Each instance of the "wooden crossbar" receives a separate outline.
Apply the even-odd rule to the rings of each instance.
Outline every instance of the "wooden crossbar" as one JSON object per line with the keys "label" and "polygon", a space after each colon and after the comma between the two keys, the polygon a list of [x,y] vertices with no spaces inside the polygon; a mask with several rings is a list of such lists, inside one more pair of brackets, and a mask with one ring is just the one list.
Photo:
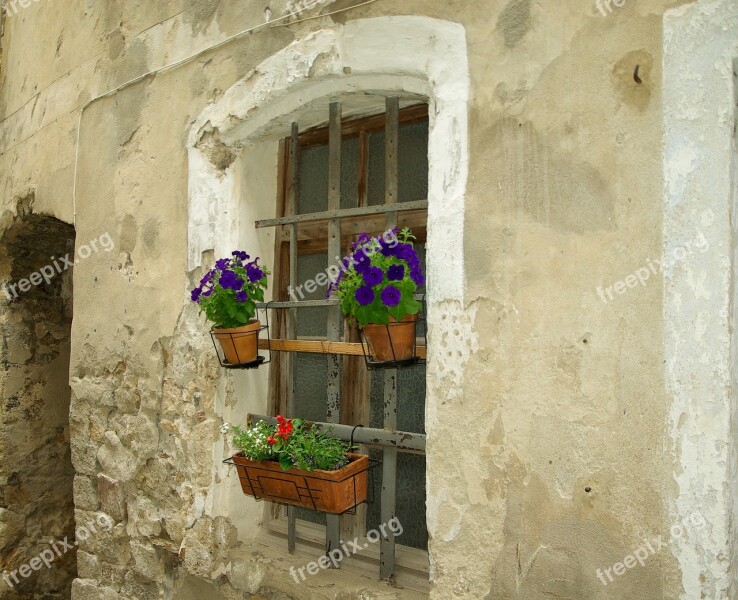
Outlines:
{"label": "wooden crossbar", "polygon": [[[274,339],[268,340],[264,339],[260,339],[258,343],[261,350],[265,350],[287,352],[295,352],[338,355],[363,356],[362,343],[322,340],[304,340]],[[417,356],[422,359],[426,359],[426,346],[418,345],[416,349]]]}

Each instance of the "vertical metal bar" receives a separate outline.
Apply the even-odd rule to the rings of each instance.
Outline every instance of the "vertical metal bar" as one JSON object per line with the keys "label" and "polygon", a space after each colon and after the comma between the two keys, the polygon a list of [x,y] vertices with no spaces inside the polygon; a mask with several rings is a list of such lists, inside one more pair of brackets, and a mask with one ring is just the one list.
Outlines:
{"label": "vertical metal bar", "polygon": [[[340,102],[331,102],[329,112],[329,177],[328,210],[336,210],[340,208],[341,194],[341,170],[342,110]],[[327,354],[327,422],[340,423],[341,357],[334,354]],[[341,253],[341,227],[339,217],[329,220],[328,235],[328,264]],[[335,515],[326,515],[326,548],[328,552],[340,546],[340,517]],[[338,341],[340,335],[341,311],[339,306],[328,307],[327,336],[328,341]]]}
{"label": "vertical metal bar", "polygon": [[[386,102],[385,149],[385,167],[386,171],[385,176],[385,204],[392,205],[398,202],[399,157],[398,152],[399,124],[399,98],[395,97],[387,97]],[[397,213],[387,213],[387,227],[396,226]],[[394,222],[389,222],[394,218]]]}
{"label": "vertical metal bar", "polygon": [[[396,204],[398,199],[398,172],[399,168],[398,151],[399,123],[399,97],[389,97],[386,101],[386,117],[385,140],[386,189],[385,204]],[[381,502],[381,523],[387,523],[395,517],[396,503],[397,449],[385,447],[383,451],[383,472]],[[384,381],[384,429],[394,431],[397,427],[397,369],[386,369]],[[394,579],[395,561],[395,537],[384,534],[380,544],[380,578],[385,581]],[[397,226],[397,212],[389,212],[386,216],[386,229]]]}
{"label": "vertical metal bar", "polygon": [[368,136],[366,130],[362,129],[359,133],[359,174],[357,178],[357,207],[365,207],[368,203],[368,165],[369,161]]}
{"label": "vertical metal bar", "polygon": [[[381,501],[381,520],[384,524],[388,523],[395,517],[396,501],[397,449],[393,447],[383,447],[383,467]],[[396,383],[397,379],[397,369],[389,369],[385,371],[384,390],[384,429],[389,430],[396,429],[397,413]],[[381,537],[380,548],[380,579],[385,580],[392,580],[394,576],[395,552],[395,540],[393,536],[385,534]]]}
{"label": "vertical metal bar", "polygon": [[[299,168],[298,163],[299,148],[298,123],[292,123],[290,146],[290,183],[288,193],[288,213],[295,216],[298,211]],[[297,285],[297,223],[292,223],[290,227],[289,258],[289,285],[291,300]],[[294,361],[289,359],[289,380],[287,406],[288,417],[294,417],[295,406],[294,381]],[[292,308],[288,310],[287,327],[287,339],[296,339],[296,330],[297,308]]]}
{"label": "vertical metal bar", "polygon": [[[290,148],[290,180],[288,202],[288,214],[296,215],[298,211],[298,194],[299,182],[298,147],[299,139],[298,135],[299,131],[298,124],[293,122],[291,131]],[[297,286],[297,223],[292,223],[290,227],[289,260],[289,289],[292,296]],[[289,418],[295,417],[295,400],[294,377],[296,356],[290,352],[288,359],[287,414]],[[294,554],[296,546],[296,512],[295,507],[289,506],[287,510],[288,520],[288,553]],[[288,310],[287,321],[287,339],[296,339],[296,330],[297,308],[292,308]]]}

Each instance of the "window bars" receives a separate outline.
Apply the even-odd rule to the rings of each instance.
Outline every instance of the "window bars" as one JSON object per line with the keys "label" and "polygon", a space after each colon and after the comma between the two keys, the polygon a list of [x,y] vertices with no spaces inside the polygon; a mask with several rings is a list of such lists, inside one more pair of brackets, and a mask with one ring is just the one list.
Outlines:
{"label": "window bars", "polygon": [[[397,226],[398,212],[427,209],[427,200],[398,203],[398,177],[399,97],[388,97],[386,101],[385,140],[385,205],[341,209],[341,183],[342,108],[340,102],[331,102],[329,109],[328,150],[329,179],[327,211],[298,215],[297,193],[298,187],[299,128],[296,122],[292,124],[289,151],[289,176],[287,190],[287,216],[257,221],[256,228],[289,227],[289,284],[293,290],[297,288],[297,248],[299,224],[328,221],[328,259],[340,255],[342,219],[385,214],[385,229]],[[261,339],[258,347],[272,351],[325,353],[328,359],[327,422],[315,425],[331,428],[334,435],[347,441],[352,426],[339,424],[341,389],[341,355],[366,356],[366,342],[353,343],[340,341],[341,309],[336,299],[306,301],[276,302],[259,305],[264,308],[287,309],[286,340]],[[383,452],[382,462],[381,520],[386,524],[396,516],[397,450],[425,451],[425,434],[397,431],[397,367],[407,363],[394,360],[384,372],[384,429],[359,428],[354,438],[356,442],[381,447]],[[299,307],[328,307],[327,336],[326,341],[296,340],[296,318]],[[380,543],[380,579],[393,580],[395,568],[395,536],[383,534]],[[326,514],[326,549],[339,547],[341,538],[340,515]],[[294,360],[288,361],[287,417],[295,415]],[[288,506],[288,550],[293,553],[296,545],[296,514],[293,506]],[[416,346],[416,355],[422,360],[426,355],[426,346]],[[267,420],[271,417],[251,416],[256,420]]]}

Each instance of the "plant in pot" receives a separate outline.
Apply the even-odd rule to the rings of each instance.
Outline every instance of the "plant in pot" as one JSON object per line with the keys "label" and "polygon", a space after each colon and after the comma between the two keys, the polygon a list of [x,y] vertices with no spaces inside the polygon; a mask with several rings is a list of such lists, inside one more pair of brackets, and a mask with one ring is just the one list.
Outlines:
{"label": "plant in pot", "polygon": [[276,502],[309,508],[327,513],[340,514],[367,500],[367,484],[368,456],[353,453],[350,445],[317,428],[306,423],[301,419],[288,419],[278,415],[276,426],[261,420],[248,429],[224,424],[221,430],[224,434],[233,431],[233,445],[240,450],[228,462],[236,466],[243,492],[248,495]]}
{"label": "plant in pot", "polygon": [[254,363],[258,358],[258,337],[262,325],[256,318],[256,302],[263,302],[269,272],[267,268],[258,264],[259,257],[250,262],[250,256],[245,251],[234,251],[231,257],[219,259],[211,270],[207,272],[198,285],[191,291],[191,299],[199,305],[200,311],[213,325],[212,334],[222,348],[226,364],[235,366]]}
{"label": "plant in pot", "polygon": [[415,237],[407,227],[398,232],[396,228],[380,236],[374,238],[363,232],[352,246],[352,254],[344,260],[338,276],[329,288],[329,295],[335,293],[340,300],[342,312],[362,329],[371,356],[374,362],[396,363],[415,359],[416,324],[422,305],[415,297],[416,290],[425,283],[419,259],[413,244]]}

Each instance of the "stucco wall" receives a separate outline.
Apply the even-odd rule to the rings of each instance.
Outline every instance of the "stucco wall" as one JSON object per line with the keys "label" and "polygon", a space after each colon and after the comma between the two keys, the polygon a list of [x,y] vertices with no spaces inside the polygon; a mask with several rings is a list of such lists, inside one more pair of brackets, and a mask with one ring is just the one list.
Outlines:
{"label": "stucco wall", "polygon": [[[197,259],[212,260],[207,245],[188,257],[191,188],[188,137],[197,118],[271,55],[319,30],[363,18],[415,14],[461,25],[469,64],[468,177],[463,199],[463,231],[453,272],[432,274],[458,285],[460,301],[439,305],[452,327],[437,330],[435,351],[450,346],[461,352],[428,378],[435,400],[428,412],[428,517],[433,598],[693,598],[684,594],[684,571],[692,567],[671,543],[605,586],[597,576],[655,537],[670,538],[680,489],[672,475],[685,467],[671,441],[673,400],[664,387],[664,288],[661,274],[653,271],[643,285],[615,284],[662,257],[664,219],[662,74],[664,10],[682,3],[663,0],[627,1],[604,16],[592,3],[571,0],[545,4],[519,0],[474,3],[382,0],[328,17],[255,30],[173,68],[144,78],[86,106],[78,133],[79,109],[95,97],[265,22],[265,3],[223,3],[213,0],[92,3],[37,2],[6,19],[0,76],[0,168],[3,173],[4,224],[9,224],[19,198],[34,190],[37,210],[76,224],[77,239],[83,242],[110,230],[116,250],[92,257],[75,268],[72,343],[72,447],[79,519],[105,511],[117,526],[80,544],[74,599],[144,599],[173,588],[176,598],[237,597],[245,592],[283,598],[416,597],[345,573],[325,573],[298,587],[288,576],[288,567],[300,563],[278,548],[254,547],[245,532],[261,513],[230,489],[236,484],[214,459],[224,452],[218,426],[264,399],[265,380],[220,372],[210,351],[206,328],[185,294],[199,274]],[[248,227],[260,203],[238,208],[226,237],[252,247]],[[255,163],[244,154],[230,169],[275,170],[276,148]],[[235,189],[268,193],[268,185],[236,177]],[[302,6],[268,2],[271,19]],[[715,535],[728,536],[726,508]],[[325,11],[345,8],[349,2],[324,2]],[[701,256],[698,226],[690,239]]]}
{"label": "stucco wall", "polygon": [[669,11],[665,20],[664,95],[665,132],[664,143],[665,185],[664,256],[673,255],[699,228],[710,241],[709,251],[691,254],[665,268],[665,352],[667,393],[674,399],[669,416],[671,445],[680,460],[675,479],[680,491],[671,509],[675,522],[682,522],[688,513],[701,512],[710,525],[678,540],[673,549],[681,568],[685,597],[733,598],[735,594],[735,533],[731,530],[736,501],[736,404],[735,373],[737,342],[735,327],[736,293],[735,283],[736,231],[735,201],[738,188],[736,176],[736,60],[738,56],[738,4],[714,0]]}

